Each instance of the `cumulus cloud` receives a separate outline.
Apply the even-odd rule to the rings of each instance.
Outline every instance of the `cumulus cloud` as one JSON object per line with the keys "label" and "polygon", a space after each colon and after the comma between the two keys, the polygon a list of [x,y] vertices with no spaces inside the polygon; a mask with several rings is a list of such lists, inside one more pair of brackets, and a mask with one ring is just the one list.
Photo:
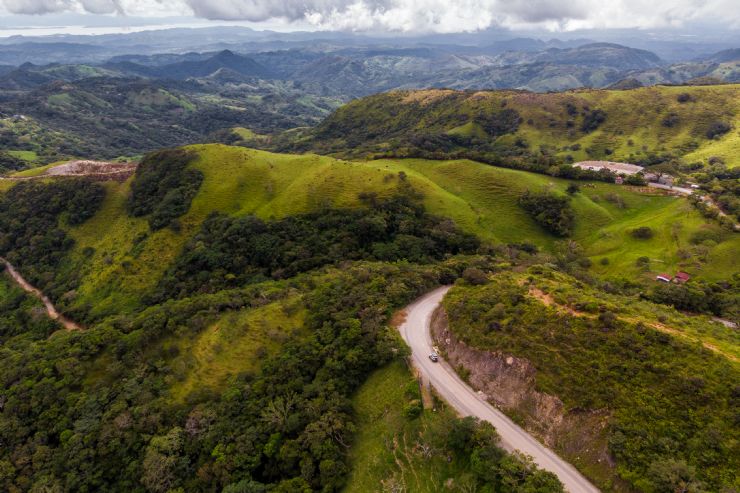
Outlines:
{"label": "cumulus cloud", "polygon": [[740,2],[736,0],[588,0],[0,0],[6,11],[18,14],[39,14],[69,11],[83,13],[151,16],[162,15],[189,15],[212,20],[257,22],[278,19],[294,22],[307,22],[321,29],[365,31],[432,32],[450,32],[473,31],[495,26],[514,28],[545,28],[553,30],[569,30],[585,28],[655,28],[680,26],[688,22],[702,22],[740,28]]}
{"label": "cumulus cloud", "polygon": [[68,10],[73,6],[71,0],[35,0],[31,1],[23,0],[3,0],[3,4],[8,11],[12,13],[20,14],[37,15],[55,12],[59,12]]}

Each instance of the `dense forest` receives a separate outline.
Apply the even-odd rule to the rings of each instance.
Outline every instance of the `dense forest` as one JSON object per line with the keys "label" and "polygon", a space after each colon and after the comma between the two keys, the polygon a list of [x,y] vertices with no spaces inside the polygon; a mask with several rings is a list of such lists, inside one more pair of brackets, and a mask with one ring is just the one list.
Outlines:
{"label": "dense forest", "polygon": [[480,242],[473,236],[462,232],[451,221],[429,216],[421,206],[406,195],[398,195],[388,199],[367,198],[367,209],[329,210],[267,222],[251,216],[236,218],[215,214],[208,218],[160,283],[160,297],[179,297],[194,293],[211,292],[273,278],[286,278],[329,264],[357,260],[374,260],[392,262],[402,260],[420,263],[432,262],[450,255],[475,252]]}
{"label": "dense forest", "polygon": [[176,230],[179,226],[177,220],[189,209],[191,201],[195,197],[203,179],[203,175],[200,171],[187,167],[194,157],[186,151],[181,149],[173,149],[154,152],[145,156],[139,165],[131,186],[131,193],[127,204],[129,213],[134,217],[147,216],[151,229],[156,230],[169,226]]}
{"label": "dense forest", "polygon": [[527,191],[519,198],[519,205],[529,214],[542,226],[553,234],[560,236],[568,236],[572,231],[574,226],[575,216],[569,202],[569,197],[565,196],[559,196],[549,192],[535,193]]}

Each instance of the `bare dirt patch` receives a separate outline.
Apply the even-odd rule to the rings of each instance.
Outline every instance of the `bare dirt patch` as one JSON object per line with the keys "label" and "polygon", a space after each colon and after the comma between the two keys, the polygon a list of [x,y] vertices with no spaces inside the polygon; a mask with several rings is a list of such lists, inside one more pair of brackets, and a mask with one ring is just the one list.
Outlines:
{"label": "bare dirt patch", "polygon": [[591,315],[574,309],[568,306],[559,304],[555,301],[551,295],[534,286],[530,286],[529,291],[529,295],[534,297],[547,306],[555,307],[559,311],[564,312],[577,317],[594,317]]}
{"label": "bare dirt patch", "polygon": [[102,179],[125,179],[132,175],[136,169],[138,163],[127,163],[84,160],[77,160],[47,169],[43,176],[85,176]]}
{"label": "bare dirt patch", "polygon": [[407,312],[404,310],[397,310],[392,316],[390,321],[390,325],[395,328],[399,328],[406,320],[407,316]]}

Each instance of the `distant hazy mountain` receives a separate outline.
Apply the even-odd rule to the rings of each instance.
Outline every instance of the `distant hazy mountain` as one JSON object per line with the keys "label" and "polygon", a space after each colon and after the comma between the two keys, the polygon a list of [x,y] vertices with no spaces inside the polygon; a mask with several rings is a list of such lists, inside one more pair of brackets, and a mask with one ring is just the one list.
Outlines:
{"label": "distant hazy mountain", "polygon": [[60,42],[24,42],[10,45],[6,42],[0,46],[0,64],[21,65],[28,62],[40,64],[57,63],[81,63],[93,61],[101,61],[110,51],[104,47],[91,44]]}
{"label": "distant hazy mountain", "polygon": [[[308,94],[346,99],[399,88],[447,87],[461,89],[517,88],[541,92],[586,87],[606,87],[625,79],[632,79],[643,85],[664,84],[681,84],[704,76],[731,83],[740,79],[738,50],[728,50],[707,56],[705,60],[668,64],[652,52],[611,43],[573,42],[574,46],[552,47],[558,43],[527,39],[517,39],[483,47],[459,46],[454,45],[401,47],[388,45],[336,46],[330,42],[305,48],[242,54],[229,50],[204,53],[119,55],[98,64],[59,64],[39,65],[25,64],[15,71],[0,71],[0,89],[13,90],[31,89],[56,80],[73,81],[91,77],[112,77],[175,80],[203,80],[211,90],[217,85],[236,86],[256,80],[289,81]],[[499,52],[493,46],[519,49]]]}
{"label": "distant hazy mountain", "polygon": [[[702,32],[694,36],[680,36],[675,33],[644,32],[635,30],[596,30],[557,34],[559,39],[552,38],[552,34],[544,32],[519,33],[494,28],[476,32],[387,37],[345,32],[291,32],[257,31],[244,27],[223,26],[202,28],[181,28],[101,35],[14,36],[0,39],[0,64],[19,65],[27,61],[38,64],[59,63],[101,63],[113,57],[131,55],[175,54],[216,52],[226,49],[239,53],[261,53],[281,50],[310,50],[325,53],[356,47],[386,47],[401,48],[432,47],[436,51],[451,51],[456,54],[496,56],[506,52],[541,52],[550,48],[567,49],[602,41],[649,51],[670,62],[689,61],[701,56],[740,46],[740,34],[737,30],[724,33],[713,32],[711,37]],[[158,60],[157,65],[176,62],[172,59],[166,62]],[[128,59],[136,64],[141,60]]]}
{"label": "distant hazy mountain", "polygon": [[[197,78],[209,76],[220,70],[225,69],[244,76],[261,77],[270,77],[270,70],[250,58],[236,54],[228,50],[224,50],[212,56],[204,59],[187,59],[161,65],[145,65],[127,60],[104,64],[103,67],[118,71],[122,73],[153,78],[184,80],[190,78]],[[192,58],[189,54],[186,58]]]}
{"label": "distant hazy mountain", "polygon": [[710,56],[706,58],[706,60],[718,63],[736,61],[740,60],[740,48],[735,48],[721,51]]}

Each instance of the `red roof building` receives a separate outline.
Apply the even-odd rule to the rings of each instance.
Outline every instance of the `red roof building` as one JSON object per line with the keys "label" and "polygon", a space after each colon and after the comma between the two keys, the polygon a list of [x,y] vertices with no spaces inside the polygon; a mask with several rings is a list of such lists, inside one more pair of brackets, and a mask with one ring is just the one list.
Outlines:
{"label": "red roof building", "polygon": [[687,273],[680,271],[678,272],[677,272],[673,280],[674,282],[683,284],[690,280],[690,275]]}

